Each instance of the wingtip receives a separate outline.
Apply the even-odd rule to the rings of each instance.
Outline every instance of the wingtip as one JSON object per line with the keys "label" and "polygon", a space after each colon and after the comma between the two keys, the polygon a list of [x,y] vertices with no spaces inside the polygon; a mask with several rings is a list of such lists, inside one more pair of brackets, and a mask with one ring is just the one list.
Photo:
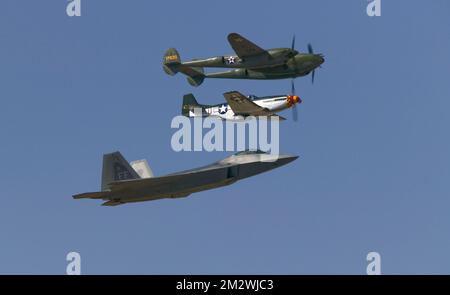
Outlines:
{"label": "wingtip", "polygon": [[240,34],[233,32],[231,33],[229,33],[227,37],[228,39],[229,40],[237,38],[242,37]]}
{"label": "wingtip", "polygon": [[225,94],[223,95],[228,94],[226,95],[236,93],[241,93],[239,91],[235,90],[231,91],[228,91],[222,94]]}

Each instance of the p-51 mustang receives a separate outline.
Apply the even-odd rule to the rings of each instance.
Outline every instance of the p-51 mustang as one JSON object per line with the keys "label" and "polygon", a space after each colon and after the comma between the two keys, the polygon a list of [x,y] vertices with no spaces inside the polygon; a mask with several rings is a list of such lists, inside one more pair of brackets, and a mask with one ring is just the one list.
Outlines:
{"label": "p-51 mustang", "polygon": [[181,198],[186,197],[193,193],[229,185],[239,180],[253,176],[282,166],[296,160],[299,156],[281,155],[272,155],[259,151],[243,151],[209,165],[155,178],[146,161],[142,160],[136,161],[129,164],[119,152],[103,155],[103,163],[101,192],[81,193],[72,197],[75,199],[97,199],[106,201],[101,205],[108,206],[114,206],[126,203],[156,200],[166,198]]}
{"label": "p-51 mustang", "polygon": [[235,91],[231,91],[223,94],[227,102],[216,105],[204,105],[197,102],[193,94],[188,94],[183,97],[182,115],[189,117],[204,117],[213,116],[225,120],[241,121],[242,120],[249,116],[261,116],[270,117],[275,116],[282,120],[286,120],[284,118],[276,114],[276,113],[291,107],[293,108],[293,115],[294,121],[297,121],[297,115],[296,104],[301,103],[301,99],[295,95],[284,95],[260,97],[252,96],[245,96],[239,92]]}
{"label": "p-51 mustang", "polygon": [[[166,51],[163,61],[163,68],[166,73],[170,75],[174,75],[179,72],[185,74],[189,83],[194,86],[200,86],[205,78],[251,79],[263,80],[293,78],[307,75],[312,72],[312,81],[314,82],[315,69],[325,62],[323,54],[314,54],[312,46],[308,44],[308,53],[301,53],[294,49],[295,45],[295,36],[293,37],[291,48],[279,48],[264,50],[247,39],[236,33],[232,33],[228,35],[228,40],[236,55],[220,56],[204,59],[195,59],[191,61],[181,62],[180,56],[178,52],[175,48],[171,48]],[[210,73],[204,73],[203,67],[231,68],[232,70],[222,72]]]}

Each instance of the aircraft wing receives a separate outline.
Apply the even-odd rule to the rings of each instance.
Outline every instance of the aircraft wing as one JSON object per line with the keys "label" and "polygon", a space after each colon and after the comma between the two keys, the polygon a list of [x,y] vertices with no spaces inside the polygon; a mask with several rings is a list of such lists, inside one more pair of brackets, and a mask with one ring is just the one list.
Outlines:
{"label": "aircraft wing", "polygon": [[145,188],[147,193],[154,193],[155,195],[176,192],[187,184],[190,186],[200,186],[222,181],[230,181],[234,177],[230,173],[229,167],[225,165],[215,164],[167,175],[165,176],[142,179],[119,181],[110,183],[111,190],[114,192],[121,191],[138,191]]}
{"label": "aircraft wing", "polygon": [[242,59],[257,57],[261,58],[261,62],[270,60],[271,56],[267,51],[261,48],[245,38],[240,35],[236,33],[230,33],[228,36],[228,40],[231,46],[238,56]]}
{"label": "aircraft wing", "polygon": [[259,106],[238,91],[232,91],[223,94],[228,103],[228,104],[236,115],[251,116],[277,116],[281,121],[286,119],[277,115],[265,108]]}
{"label": "aircraft wing", "polygon": [[102,199],[107,201],[102,204],[104,206],[115,206],[123,204],[122,200],[116,200],[123,196],[138,196],[142,194],[149,196],[154,196],[153,200],[164,198],[176,198],[185,197],[194,192],[224,186],[236,181],[238,170],[234,165],[219,163],[212,163],[214,164],[170,174],[165,176],[114,181],[108,184],[110,190],[106,191],[84,193],[72,196],[75,199]]}

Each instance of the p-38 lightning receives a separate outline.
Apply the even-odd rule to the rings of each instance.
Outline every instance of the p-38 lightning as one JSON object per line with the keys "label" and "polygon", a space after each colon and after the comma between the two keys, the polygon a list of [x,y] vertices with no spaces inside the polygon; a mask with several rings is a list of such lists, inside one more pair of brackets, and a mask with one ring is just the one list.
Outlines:
{"label": "p-38 lightning", "polygon": [[[235,32],[228,35],[228,40],[236,55],[220,56],[203,59],[195,59],[190,61],[182,62],[179,53],[175,48],[171,48],[166,51],[163,60],[163,68],[166,73],[170,75],[174,75],[179,72],[185,74],[189,83],[193,86],[198,86],[202,84],[205,78],[251,79],[264,80],[294,78],[307,75],[312,73],[312,80],[314,83],[315,69],[321,66],[324,62],[324,56],[313,52],[311,44],[308,44],[308,53],[301,53],[294,49],[295,45],[295,35],[292,41],[291,48],[277,48],[265,50]],[[203,67],[228,68],[233,70],[211,73],[204,73]]]}
{"label": "p-38 lightning", "polygon": [[251,116],[278,117],[281,121],[286,119],[276,114],[276,113],[288,108],[292,108],[294,121],[297,121],[298,116],[297,113],[296,104],[302,102],[301,98],[294,94],[292,95],[285,95],[258,97],[254,96],[245,96],[237,91],[231,91],[223,94],[227,102],[225,103],[214,105],[209,105],[199,104],[192,93],[183,96],[182,115],[189,117],[216,117],[224,120],[237,121],[245,120],[246,117]]}
{"label": "p-38 lightning", "polygon": [[73,196],[74,199],[98,199],[106,201],[101,205],[108,206],[114,206],[126,203],[156,200],[167,198],[181,198],[186,197],[193,193],[229,185],[239,180],[253,176],[282,166],[296,160],[299,156],[281,155],[273,155],[259,151],[243,151],[219,161],[206,166],[201,167],[159,177],[155,177],[146,160],[141,160],[128,163],[119,151],[103,155],[102,183],[100,192],[83,193]]}

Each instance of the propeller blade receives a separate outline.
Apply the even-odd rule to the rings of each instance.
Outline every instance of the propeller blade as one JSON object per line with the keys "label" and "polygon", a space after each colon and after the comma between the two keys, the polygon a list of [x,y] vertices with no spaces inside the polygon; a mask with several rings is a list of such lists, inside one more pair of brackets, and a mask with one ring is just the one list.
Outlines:
{"label": "propeller blade", "polygon": [[314,84],[315,74],[315,70],[313,70],[312,73],[312,84]]}
{"label": "propeller blade", "polygon": [[297,104],[294,104],[294,106],[292,108],[293,121],[296,122],[298,121],[298,115]]}
{"label": "propeller blade", "polygon": [[311,44],[309,42],[308,47],[308,53],[310,54],[314,54],[314,52]]}
{"label": "propeller blade", "polygon": [[[294,103],[293,107],[292,105],[292,111],[293,121],[296,122],[298,121],[298,116],[297,103]],[[295,84],[294,81],[296,79],[292,79],[291,82],[291,95],[295,96],[296,94]]]}
{"label": "propeller blade", "polygon": [[295,48],[295,40],[296,38],[294,33],[291,45],[291,49],[294,50]]}

